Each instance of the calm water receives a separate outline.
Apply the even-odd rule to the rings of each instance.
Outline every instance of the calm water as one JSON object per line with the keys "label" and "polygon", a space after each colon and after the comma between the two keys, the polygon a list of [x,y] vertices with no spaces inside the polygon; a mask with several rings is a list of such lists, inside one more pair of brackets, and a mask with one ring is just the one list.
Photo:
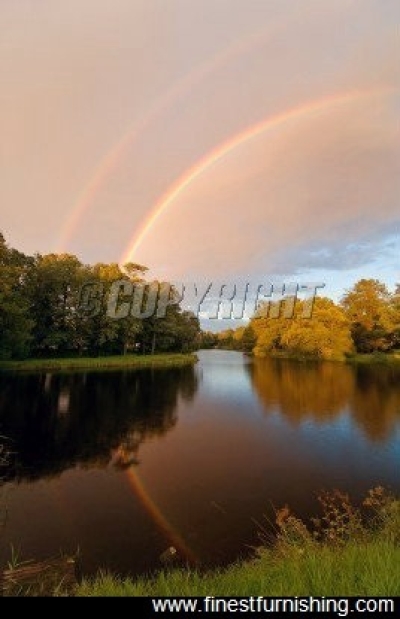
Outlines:
{"label": "calm water", "polygon": [[5,528],[0,533],[0,563],[9,558],[11,544],[20,551],[21,558],[41,559],[80,549],[84,571],[90,573],[101,567],[123,573],[137,573],[160,566],[159,555],[172,544],[186,560],[196,560],[203,565],[223,564],[247,553],[249,546],[257,542],[257,526],[264,514],[273,519],[273,506],[291,505],[298,514],[306,517],[317,510],[316,492],[324,488],[339,488],[349,491],[357,499],[371,486],[381,483],[400,493],[400,372],[388,367],[350,367],[331,363],[307,364],[274,360],[251,361],[238,352],[201,351],[198,366],[180,369],[55,374],[0,375],[0,433],[11,437],[17,454],[14,475],[0,492],[8,511]]}

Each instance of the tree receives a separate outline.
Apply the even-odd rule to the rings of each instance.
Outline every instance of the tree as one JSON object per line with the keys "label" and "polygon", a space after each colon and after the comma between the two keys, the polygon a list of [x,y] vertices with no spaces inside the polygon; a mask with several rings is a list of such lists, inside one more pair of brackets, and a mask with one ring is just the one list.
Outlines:
{"label": "tree", "polygon": [[[99,328],[98,331],[100,338],[102,347],[108,339],[108,351],[124,355],[131,350],[135,350],[142,328],[142,321],[128,313],[126,317],[119,319],[110,319],[107,315],[105,304],[107,300],[110,287],[113,282],[125,280],[133,285],[142,284],[145,282],[143,276],[148,269],[144,266],[139,264],[130,262],[125,264],[122,271],[118,264],[106,265],[97,265],[94,270],[99,277],[99,282],[103,287],[105,294],[102,309],[102,316],[98,316],[97,323],[101,322],[103,329]],[[107,334],[105,341],[104,334]]]}
{"label": "tree", "polygon": [[27,298],[27,278],[32,262],[28,257],[14,249],[8,247],[2,234],[0,232],[0,358],[22,358],[28,355],[32,338],[32,329],[34,324],[29,315],[29,302]]}
{"label": "tree", "polygon": [[357,282],[354,286],[342,299],[342,305],[351,324],[351,333],[357,352],[367,353],[377,351],[385,351],[393,346],[393,333],[396,328],[391,296],[385,285],[376,279],[363,279]]}
{"label": "tree", "polygon": [[313,311],[311,319],[305,319],[298,315],[294,320],[289,320],[289,326],[281,340],[283,347],[291,353],[311,356],[326,359],[339,359],[352,352],[352,342],[349,322],[343,310],[328,298],[315,298]]}
{"label": "tree", "polygon": [[209,349],[214,348],[217,346],[218,340],[217,334],[213,332],[209,331],[202,331],[200,334],[199,348],[204,349]]}
{"label": "tree", "polygon": [[269,314],[269,303],[265,304],[261,304],[256,314],[250,324],[256,337],[256,345],[254,351],[255,356],[264,356],[273,351],[279,351],[283,348],[281,340],[283,335],[288,327],[288,319],[283,316],[280,312],[275,318],[271,318]]}
{"label": "tree", "polygon": [[232,329],[227,329],[217,333],[218,343],[218,347],[224,349],[229,349],[231,350],[235,348],[234,335],[234,330]]}
{"label": "tree", "polygon": [[218,341],[221,348],[251,353],[256,343],[256,335],[251,325],[248,326],[240,326],[233,330],[229,329],[223,331],[218,334]]}
{"label": "tree", "polygon": [[34,322],[33,333],[33,348],[39,353],[55,353],[73,348],[76,334],[76,316],[77,294],[82,280],[81,273],[83,266],[76,256],[68,254],[53,254],[43,255],[37,254],[29,278],[30,313]]}
{"label": "tree", "polygon": [[89,311],[82,310],[81,315],[84,346],[90,354],[98,355],[103,354],[124,354],[135,345],[137,334],[140,329],[140,322],[129,314],[126,318],[117,319],[108,315],[108,301],[112,283],[125,280],[129,282],[136,279],[136,272],[133,267],[127,270],[129,275],[124,274],[117,263],[106,264],[97,262],[94,266],[89,267],[86,276],[86,283],[93,292],[96,310],[92,312],[89,305]]}
{"label": "tree", "polygon": [[392,295],[390,303],[390,311],[392,326],[391,339],[391,343],[393,348],[400,348],[400,284],[397,283],[395,293]]}
{"label": "tree", "polygon": [[182,311],[178,304],[167,306],[165,317],[158,317],[154,315],[142,321],[141,340],[142,352],[145,353],[165,352],[170,351],[189,352],[197,349],[200,343],[200,326],[198,318],[191,311]]}
{"label": "tree", "polygon": [[198,317],[192,311],[178,311],[176,314],[176,341],[175,345],[184,353],[193,351],[197,349],[200,342],[200,325]]}
{"label": "tree", "polygon": [[257,339],[253,328],[250,324],[249,326],[245,328],[242,336],[241,345],[241,349],[245,352],[249,353],[252,352],[256,344]]}
{"label": "tree", "polygon": [[253,319],[251,323],[257,336],[257,342],[254,352],[256,356],[263,356],[274,351],[279,351],[298,356],[308,356],[327,359],[336,359],[341,358],[352,351],[352,345],[349,322],[342,308],[336,306],[332,300],[325,298],[315,298],[312,318],[303,318],[304,302],[297,301],[293,318],[263,316]]}

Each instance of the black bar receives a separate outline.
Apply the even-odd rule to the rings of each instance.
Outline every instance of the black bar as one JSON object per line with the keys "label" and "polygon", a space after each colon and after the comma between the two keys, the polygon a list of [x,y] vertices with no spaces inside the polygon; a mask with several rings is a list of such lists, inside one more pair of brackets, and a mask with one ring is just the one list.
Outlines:
{"label": "black bar", "polygon": [[262,617],[283,614],[291,616],[303,617],[308,614],[338,617],[345,617],[356,614],[367,615],[392,616],[400,611],[400,597],[373,597],[369,596],[355,597],[315,596],[282,597],[252,596],[232,597],[208,596],[206,597],[169,597],[136,598],[134,608],[146,617],[154,617],[165,614],[187,616],[202,614],[202,615],[245,616]]}
{"label": "black bar", "polygon": [[[246,596],[234,597],[214,596],[210,595],[206,597],[132,597],[128,599],[129,611],[142,619],[165,616],[188,617],[199,615],[204,619],[209,615],[213,616],[262,617],[285,615],[289,617],[306,617],[310,614],[314,617],[343,617],[360,615],[365,617],[374,616],[394,617],[400,612],[400,596],[381,597],[363,596],[358,597],[318,596],[273,597],[263,596]],[[31,608],[32,598],[20,598],[3,598],[0,602],[2,612],[9,603],[14,604],[14,600],[28,600]],[[107,598],[100,598],[101,608],[108,612]],[[82,598],[70,597],[62,599],[63,606],[73,600],[82,600]],[[82,603],[86,604],[88,599],[92,600],[94,604],[99,603],[99,598],[86,598]],[[109,598],[112,607],[114,614],[116,598]]]}

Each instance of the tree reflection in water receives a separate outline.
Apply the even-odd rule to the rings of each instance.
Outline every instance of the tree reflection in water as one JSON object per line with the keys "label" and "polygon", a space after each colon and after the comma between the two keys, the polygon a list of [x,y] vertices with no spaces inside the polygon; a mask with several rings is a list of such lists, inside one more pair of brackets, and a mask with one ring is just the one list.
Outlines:
{"label": "tree reflection in water", "polygon": [[333,420],[343,413],[348,413],[369,440],[382,441],[389,437],[400,417],[400,369],[392,366],[376,365],[361,365],[355,366],[331,362],[298,362],[282,359],[266,358],[257,360],[245,366],[250,375],[253,386],[267,414],[278,409],[292,425],[298,425],[308,419],[323,424]]}
{"label": "tree reflection in water", "polygon": [[0,375],[0,431],[11,439],[15,456],[14,466],[9,470],[9,478],[32,479],[59,474],[66,469],[77,465],[87,468],[112,464],[122,469],[138,462],[138,451],[141,444],[149,438],[163,435],[174,427],[177,420],[176,413],[178,400],[191,401],[197,390],[197,379],[195,370],[192,366],[172,369],[148,369],[133,371],[115,372],[32,374],[28,375],[6,374]]}

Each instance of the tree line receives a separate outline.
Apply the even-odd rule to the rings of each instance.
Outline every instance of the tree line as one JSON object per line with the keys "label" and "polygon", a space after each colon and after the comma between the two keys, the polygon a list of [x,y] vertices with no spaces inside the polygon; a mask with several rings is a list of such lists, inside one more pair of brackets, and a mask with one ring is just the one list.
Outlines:
{"label": "tree line", "polygon": [[248,326],[225,330],[219,333],[205,333],[202,338],[206,347],[215,347],[252,352],[257,356],[279,353],[297,356],[308,356],[316,358],[339,359],[358,353],[387,353],[400,347],[400,284],[392,294],[385,284],[376,279],[360,279],[343,297],[339,303],[325,297],[315,297],[311,318],[304,318],[304,301],[296,299],[293,317],[286,317],[282,306],[286,301],[282,301],[279,312],[273,302],[261,304]]}
{"label": "tree line", "polygon": [[[122,319],[115,319],[107,313],[106,301],[113,282],[120,280],[131,282],[134,286],[148,283],[145,278],[147,267],[132,263],[124,265],[123,270],[117,263],[85,265],[76,256],[66,253],[29,256],[9,246],[0,232],[0,358],[5,359],[52,356],[124,354],[130,352],[152,353],[157,352],[188,352],[197,348],[200,329],[198,318],[191,312],[183,311],[178,302],[168,305],[164,317],[153,315],[143,319],[131,314]],[[94,312],[80,304],[81,295],[87,284],[99,291],[100,311]]]}

